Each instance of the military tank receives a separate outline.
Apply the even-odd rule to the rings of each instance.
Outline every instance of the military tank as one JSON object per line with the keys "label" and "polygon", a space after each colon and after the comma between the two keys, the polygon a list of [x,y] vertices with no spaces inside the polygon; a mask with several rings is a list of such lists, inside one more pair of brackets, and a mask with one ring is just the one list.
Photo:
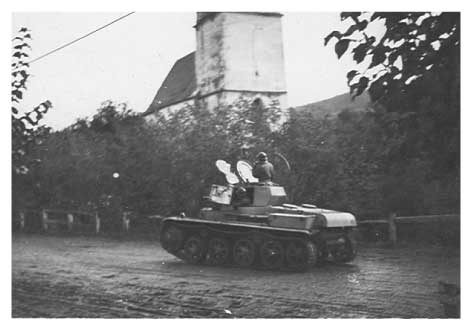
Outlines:
{"label": "military tank", "polygon": [[212,185],[209,195],[205,197],[207,205],[201,209],[200,214],[196,219],[183,215],[164,218],[161,225],[160,240],[162,247],[170,253],[187,262],[214,265],[234,265],[240,267],[247,267],[270,269],[303,270],[319,265],[331,257],[335,262],[346,263],[352,261],[356,255],[356,246],[352,235],[353,229],[357,226],[355,217],[349,213],[323,209],[311,204],[296,205],[288,203],[287,195],[283,187],[273,183],[260,183],[252,176],[250,164],[240,160],[237,164],[238,176],[229,170],[231,165],[219,159],[216,163],[217,168],[226,175],[227,185]]}

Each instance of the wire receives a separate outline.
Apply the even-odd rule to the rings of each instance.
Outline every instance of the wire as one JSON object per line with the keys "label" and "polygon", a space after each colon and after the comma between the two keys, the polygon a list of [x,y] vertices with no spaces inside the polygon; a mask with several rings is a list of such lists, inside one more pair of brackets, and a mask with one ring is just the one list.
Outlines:
{"label": "wire", "polygon": [[114,20],[109,23],[98,28],[76,39],[61,46],[42,55],[28,62],[30,64],[41,59],[58,51],[91,35],[115,23],[135,13],[136,12],[131,12]]}

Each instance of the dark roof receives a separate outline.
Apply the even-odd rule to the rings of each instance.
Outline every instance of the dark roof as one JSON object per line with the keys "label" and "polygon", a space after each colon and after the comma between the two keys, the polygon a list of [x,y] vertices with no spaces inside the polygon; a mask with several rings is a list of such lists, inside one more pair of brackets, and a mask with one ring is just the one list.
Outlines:
{"label": "dark roof", "polygon": [[157,111],[172,104],[178,103],[184,100],[191,98],[196,90],[195,61],[195,52],[193,52],[176,61],[172,68],[163,82],[150,106],[143,114],[146,115]]}

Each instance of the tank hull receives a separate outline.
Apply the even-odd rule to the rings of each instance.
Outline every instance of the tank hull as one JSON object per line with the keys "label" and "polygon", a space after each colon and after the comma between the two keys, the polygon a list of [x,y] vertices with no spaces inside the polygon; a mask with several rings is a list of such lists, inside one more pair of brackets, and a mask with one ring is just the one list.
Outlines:
{"label": "tank hull", "polygon": [[213,218],[207,219],[180,217],[171,217],[163,219],[161,227],[161,243],[164,249],[181,259],[191,263],[214,265],[229,265],[254,268],[290,270],[305,270],[318,265],[325,261],[331,256],[335,260],[342,262],[348,262],[354,259],[356,252],[355,244],[351,234],[354,227],[308,228],[287,228],[271,226],[265,215],[255,215],[239,217],[223,217],[219,220]]}

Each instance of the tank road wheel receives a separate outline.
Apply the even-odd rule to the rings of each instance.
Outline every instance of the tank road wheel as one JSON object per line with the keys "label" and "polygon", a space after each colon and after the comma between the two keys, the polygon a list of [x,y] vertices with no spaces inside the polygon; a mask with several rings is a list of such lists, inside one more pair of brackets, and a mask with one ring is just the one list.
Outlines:
{"label": "tank road wheel", "polygon": [[206,245],[204,241],[201,237],[197,236],[190,236],[184,244],[183,251],[184,259],[191,263],[199,263],[205,257],[206,249]]}
{"label": "tank road wheel", "polygon": [[314,243],[301,240],[295,240],[290,242],[289,241],[286,251],[286,261],[287,265],[290,269],[297,270],[304,270],[308,268],[316,265],[318,258],[318,252],[316,247]]}
{"label": "tank road wheel", "polygon": [[325,242],[321,242],[323,243],[317,243],[318,257],[317,265],[318,264],[323,264],[327,262],[329,254],[329,251],[327,246]]}
{"label": "tank road wheel", "polygon": [[164,249],[172,253],[176,252],[182,247],[184,238],[183,231],[179,228],[175,226],[171,225],[168,225],[170,226],[164,228],[161,234],[160,241],[161,239],[161,244]]}
{"label": "tank road wheel", "polygon": [[236,265],[243,267],[249,267],[254,263],[256,255],[256,247],[253,241],[246,239],[240,239],[235,242],[233,249],[233,259]]}
{"label": "tank road wheel", "polygon": [[282,267],[284,260],[284,249],[282,245],[279,241],[273,240],[268,240],[262,245],[260,251],[260,255],[261,263],[266,267],[270,269],[277,269]]}
{"label": "tank road wheel", "polygon": [[327,262],[329,254],[329,253],[328,249],[321,249],[318,254],[318,263],[319,263],[323,264]]}
{"label": "tank road wheel", "polygon": [[210,240],[208,244],[208,259],[210,264],[215,265],[220,265],[225,264],[228,262],[230,255],[230,245],[228,240],[224,238],[219,237],[215,237]]}
{"label": "tank road wheel", "polygon": [[351,237],[347,235],[345,235],[339,239],[344,241],[344,244],[342,244],[338,247],[331,251],[333,258],[336,262],[345,263],[352,261],[355,257],[357,253],[356,244],[355,240]]}

